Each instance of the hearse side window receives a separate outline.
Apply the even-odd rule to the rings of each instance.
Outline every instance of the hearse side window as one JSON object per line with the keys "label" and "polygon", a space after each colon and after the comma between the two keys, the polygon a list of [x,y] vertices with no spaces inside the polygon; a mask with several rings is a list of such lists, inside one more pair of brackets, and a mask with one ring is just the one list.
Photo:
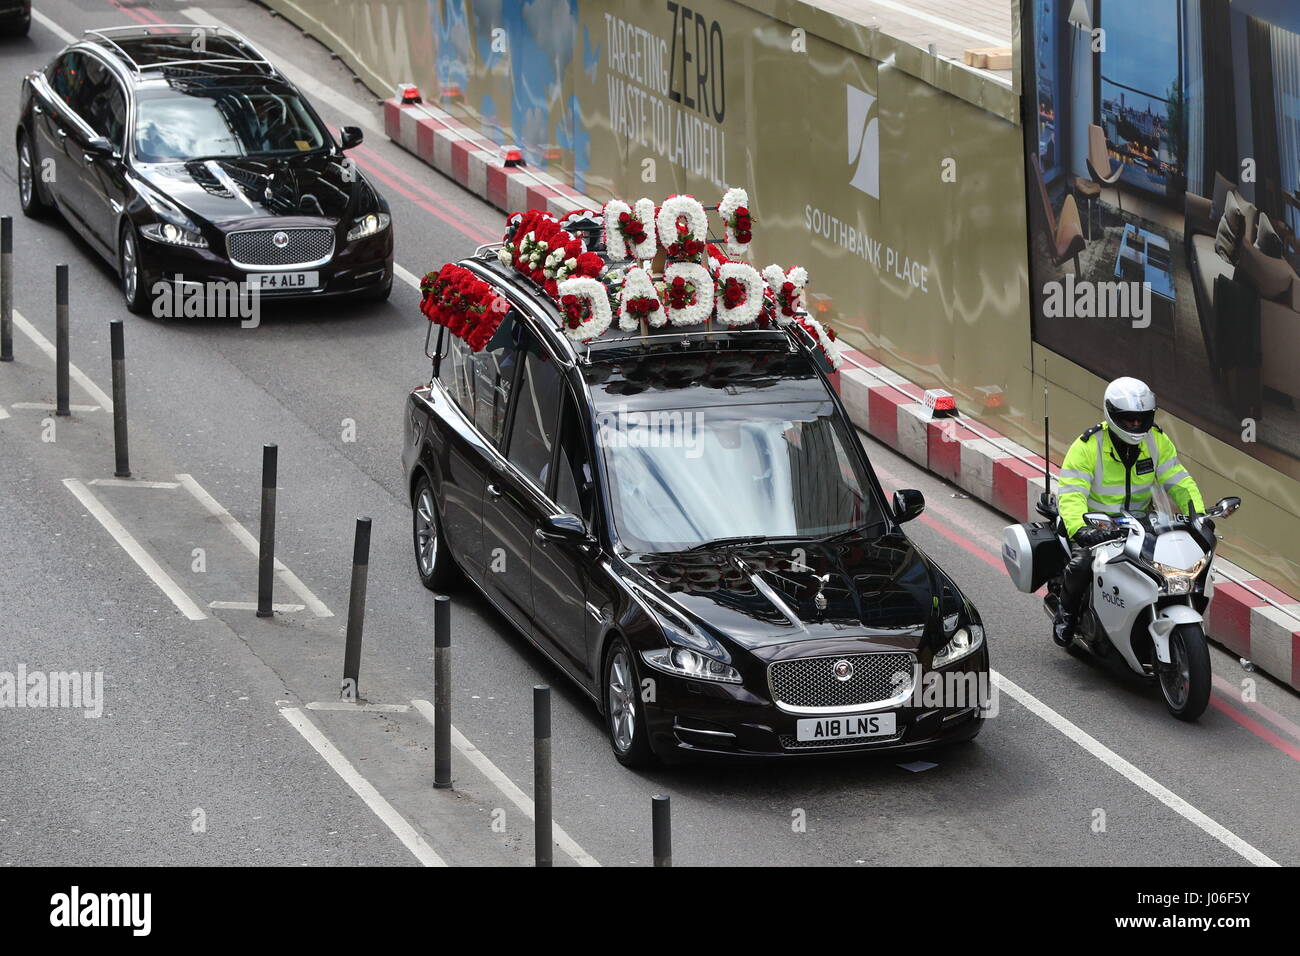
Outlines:
{"label": "hearse side window", "polygon": [[[470,421],[474,421],[474,403],[472,354],[466,342],[444,330],[442,347],[444,355],[439,367],[439,377],[450,397]],[[435,330],[434,337],[435,344],[439,333]]]}
{"label": "hearse side window", "polygon": [[47,79],[56,95],[71,109],[75,109],[75,102],[85,77],[85,55],[77,51],[70,51],[59,58],[48,68]]}
{"label": "hearse side window", "polygon": [[492,340],[479,352],[472,354],[474,409],[473,419],[480,432],[498,446],[502,446],[511,392],[517,368],[521,336],[527,329],[516,318],[517,312],[513,308],[506,314]]}
{"label": "hearse side window", "polygon": [[120,83],[107,66],[95,58],[88,55],[85,61],[85,76],[72,103],[73,107],[94,132],[106,138],[117,148],[123,147],[126,117],[126,105],[125,94]]}
{"label": "hearse side window", "polygon": [[507,456],[520,470],[546,488],[559,418],[559,396],[562,382],[560,369],[532,333],[527,332],[521,350],[524,366],[516,394],[517,404]]}
{"label": "hearse side window", "polygon": [[581,516],[590,528],[593,518],[593,482],[591,462],[583,436],[582,420],[578,413],[575,401],[568,388],[563,390],[563,408],[560,430],[559,461],[556,472],[556,484],[554,499],[558,505],[573,514]]}

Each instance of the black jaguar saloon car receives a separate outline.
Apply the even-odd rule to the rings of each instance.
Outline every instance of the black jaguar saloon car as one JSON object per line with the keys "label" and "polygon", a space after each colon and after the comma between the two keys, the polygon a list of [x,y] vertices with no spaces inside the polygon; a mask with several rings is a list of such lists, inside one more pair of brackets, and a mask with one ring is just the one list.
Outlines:
{"label": "black jaguar saloon car", "polygon": [[824,371],[806,342],[781,327],[633,337],[612,329],[588,345],[575,345],[561,333],[556,305],[489,252],[459,263],[499,293],[508,310],[489,342],[478,352],[439,331],[432,380],[408,395],[403,463],[409,479],[416,569],[426,588],[445,591],[465,579],[592,697],[603,716],[616,758],[629,767],[699,755],[784,758],[862,751],[908,751],[975,737],[986,717],[980,700],[920,695],[932,677],[960,677],[967,687],[988,679],[988,654],[980,615],[952,580],[910,541],[901,526],[923,510],[921,493],[901,490],[887,499]]}
{"label": "black jaguar saloon car", "polygon": [[158,282],[206,287],[211,283],[240,283],[266,297],[388,297],[393,279],[393,238],[388,205],[344,152],[363,140],[359,127],[344,127],[337,142],[306,99],[248,41],[222,28],[187,26],[171,33],[164,27],[128,27],[93,30],[23,80],[16,140],[21,207],[33,217],[54,209],[117,270],[128,309],[139,313],[148,307]]}

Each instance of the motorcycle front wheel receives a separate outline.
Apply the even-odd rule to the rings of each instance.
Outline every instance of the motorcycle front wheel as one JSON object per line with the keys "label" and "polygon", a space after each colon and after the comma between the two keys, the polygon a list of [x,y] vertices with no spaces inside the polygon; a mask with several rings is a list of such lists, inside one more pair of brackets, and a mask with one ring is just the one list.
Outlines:
{"label": "motorcycle front wheel", "polygon": [[1199,718],[1208,704],[1211,684],[1211,669],[1207,641],[1201,624],[1178,624],[1170,634],[1169,643],[1171,666],[1159,668],[1159,683],[1169,713],[1180,720],[1193,721]]}

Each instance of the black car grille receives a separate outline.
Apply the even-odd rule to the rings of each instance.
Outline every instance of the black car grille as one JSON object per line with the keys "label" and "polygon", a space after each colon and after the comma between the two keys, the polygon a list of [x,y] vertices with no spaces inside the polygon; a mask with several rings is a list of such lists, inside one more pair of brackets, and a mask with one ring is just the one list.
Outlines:
{"label": "black car grille", "polygon": [[[768,670],[768,679],[774,702],[792,708],[843,708],[880,703],[910,692],[914,681],[914,656],[907,652],[872,652],[868,653],[791,659],[772,663]],[[853,668],[852,677],[840,681],[833,672],[838,661],[847,661]]]}
{"label": "black car grille", "polygon": [[[229,233],[227,237],[227,251],[231,261],[237,264],[259,266],[283,266],[321,262],[331,258],[334,247],[334,230],[328,227],[304,227],[282,229],[262,229]],[[275,238],[279,234],[286,238],[283,246],[276,245]]]}

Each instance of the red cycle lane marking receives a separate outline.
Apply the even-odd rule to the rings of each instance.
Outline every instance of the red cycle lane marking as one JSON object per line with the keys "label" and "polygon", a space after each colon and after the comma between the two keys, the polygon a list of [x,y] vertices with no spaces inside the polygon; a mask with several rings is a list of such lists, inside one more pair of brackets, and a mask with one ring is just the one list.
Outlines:
{"label": "red cycle lane marking", "polygon": [[[1262,740],[1294,759],[1300,760],[1300,749],[1294,746],[1254,720],[1234,708],[1231,701],[1213,687],[1210,700],[1213,705],[1240,726],[1254,734]],[[1000,572],[1004,572],[1003,564],[984,546],[978,545],[952,531],[930,516],[924,513],[918,517],[926,526],[930,527],[972,555]],[[887,480],[896,487],[902,484],[901,479],[872,463],[883,483]],[[946,509],[934,508],[942,514]]]}
{"label": "red cycle lane marking", "polygon": [[1211,695],[1210,703],[1219,711],[1241,726],[1245,728],[1296,760],[1300,762],[1300,748],[1285,740],[1268,728],[1263,726],[1238,710],[1217,692]]}
{"label": "red cycle lane marking", "polygon": [[380,171],[376,165],[361,159],[356,159],[357,164],[389,188],[424,210],[452,227],[465,236],[480,243],[496,242],[499,238],[467,225],[445,211],[432,205],[429,201],[419,196],[393,178]]}
{"label": "red cycle lane marking", "polygon": [[[126,15],[142,25],[153,25],[165,22],[150,10],[146,8],[132,8],[125,6],[117,0],[109,0],[110,5],[117,11]],[[168,32],[177,32],[172,29]]]}

